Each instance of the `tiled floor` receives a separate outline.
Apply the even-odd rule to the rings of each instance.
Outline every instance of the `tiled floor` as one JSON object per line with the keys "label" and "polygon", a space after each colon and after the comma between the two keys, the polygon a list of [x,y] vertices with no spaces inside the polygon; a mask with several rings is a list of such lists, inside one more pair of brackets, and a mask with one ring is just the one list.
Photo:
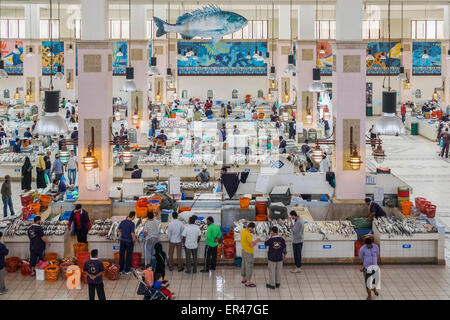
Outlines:
{"label": "tiled floor", "polygon": [[[256,266],[254,277],[257,288],[246,288],[240,282],[241,278],[239,269],[230,266],[220,267],[212,274],[208,275],[199,273],[192,275],[176,272],[169,272],[165,275],[170,282],[170,288],[175,294],[177,299],[188,300],[210,299],[241,300],[279,299],[304,300],[326,299],[331,300],[360,300],[366,298],[362,274],[359,270],[360,266],[352,265],[307,265],[301,274],[293,274],[288,271],[293,267],[288,266],[284,269],[281,287],[275,290],[267,289],[265,285],[268,278],[267,266]],[[442,266],[428,265],[383,265],[381,274],[382,282],[379,297],[373,297],[379,300],[415,300],[419,299],[442,300],[450,299],[450,268]],[[24,277],[19,272],[6,275],[6,282],[9,292],[5,295],[0,295],[0,300],[27,300],[31,299],[52,300],[84,300],[88,299],[87,285],[83,285],[81,290],[67,290],[63,280],[53,283],[38,281],[30,277]],[[108,300],[139,300],[143,297],[136,295],[137,283],[133,276],[123,276],[117,281],[105,280],[105,291]]]}

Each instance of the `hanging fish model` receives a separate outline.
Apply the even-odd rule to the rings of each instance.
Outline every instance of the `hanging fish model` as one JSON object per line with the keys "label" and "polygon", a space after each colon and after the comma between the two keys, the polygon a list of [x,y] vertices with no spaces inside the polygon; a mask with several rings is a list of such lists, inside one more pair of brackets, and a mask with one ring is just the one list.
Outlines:
{"label": "hanging fish model", "polygon": [[199,9],[195,10],[191,13],[186,13],[178,17],[175,24],[170,24],[157,17],[153,17],[157,28],[156,36],[159,37],[169,32],[175,32],[180,34],[184,40],[189,40],[197,36],[200,37],[211,37],[213,43],[219,42],[224,35],[230,34],[235,32],[246,26],[248,22],[247,19],[240,15],[232,12],[222,11],[219,7],[212,5]]}

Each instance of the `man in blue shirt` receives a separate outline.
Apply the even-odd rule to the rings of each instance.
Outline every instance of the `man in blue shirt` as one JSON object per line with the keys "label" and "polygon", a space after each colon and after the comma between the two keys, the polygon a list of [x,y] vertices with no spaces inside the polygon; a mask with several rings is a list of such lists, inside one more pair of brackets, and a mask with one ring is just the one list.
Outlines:
{"label": "man in blue shirt", "polygon": [[67,190],[66,186],[63,180],[59,179],[61,180],[54,179],[53,183],[55,190],[57,187],[57,192],[54,194],[53,199],[55,201],[62,201],[64,200],[64,196]]}
{"label": "man in blue shirt", "polygon": [[375,218],[386,216],[386,214],[382,208],[381,207],[381,206],[374,202],[369,198],[365,198],[365,202],[367,206],[368,204],[369,210],[369,219],[373,220]]}
{"label": "man in blue shirt", "polygon": [[95,300],[95,291],[97,291],[98,299],[101,300],[106,300],[104,288],[103,280],[102,276],[105,270],[104,266],[102,261],[98,260],[98,251],[99,250],[95,249],[91,251],[91,259],[85,262],[83,267],[83,271],[87,273],[87,279],[89,291],[89,300]]}
{"label": "man in blue shirt", "polygon": [[24,137],[27,138],[31,138],[32,136],[31,131],[30,133],[30,128],[27,128],[25,132],[24,133]]}
{"label": "man in blue shirt", "polygon": [[[71,134],[71,139],[77,140],[78,138],[78,131],[77,127],[75,127],[73,132]],[[77,155],[77,146],[75,143],[74,148],[74,153],[76,157]]]}
{"label": "man in blue shirt", "polygon": [[55,161],[54,161],[52,169],[51,174],[55,173],[55,179],[59,181],[64,174],[64,164],[61,162],[59,153],[58,155],[57,153],[55,156]]}
{"label": "man in blue shirt", "polygon": [[280,140],[279,147],[279,153],[283,154],[286,153],[286,144],[287,144],[283,137],[281,136],[279,136],[279,142]]}
{"label": "man in blue shirt", "polygon": [[15,143],[15,145],[13,147],[13,152],[15,153],[19,153],[21,152],[21,148],[22,142],[19,138],[16,138]]}
{"label": "man in blue shirt", "polygon": [[119,270],[121,274],[130,274],[131,270],[130,271],[131,266],[132,256],[134,245],[136,243],[135,226],[133,221],[135,217],[135,212],[131,211],[126,219],[122,221],[119,225],[118,230],[121,235],[120,243],[119,262],[120,268]]}
{"label": "man in blue shirt", "polygon": [[5,137],[6,137],[6,132],[5,134],[4,129],[2,126],[0,129],[0,146],[2,145],[2,141],[1,139]]}

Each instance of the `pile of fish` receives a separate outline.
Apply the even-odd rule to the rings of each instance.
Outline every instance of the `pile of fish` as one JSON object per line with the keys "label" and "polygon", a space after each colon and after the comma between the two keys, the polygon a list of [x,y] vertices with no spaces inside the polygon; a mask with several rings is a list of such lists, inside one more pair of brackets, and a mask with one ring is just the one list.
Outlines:
{"label": "pile of fish", "polygon": [[418,220],[412,219],[399,219],[395,217],[388,218],[386,217],[382,217],[373,220],[374,222],[380,232],[389,234],[390,237],[394,235],[405,236],[411,236],[415,233],[423,233],[427,232],[424,226]]}
{"label": "pile of fish", "polygon": [[44,234],[50,236],[52,235],[61,236],[65,234],[67,230],[68,221],[67,220],[61,221],[51,221],[45,220],[47,221],[42,222],[41,225],[44,231]]}
{"label": "pile of fish", "polygon": [[349,237],[356,234],[353,224],[349,221],[345,220],[340,220],[338,221],[327,221],[313,222],[309,222],[305,224],[306,230],[312,233],[318,233],[324,235],[324,240],[328,239],[328,235],[337,234],[348,238]]}
{"label": "pile of fish", "polygon": [[[270,231],[273,226],[278,227],[278,234],[283,237],[288,238],[291,236],[291,231],[289,225],[288,219],[278,219],[276,220],[268,221],[254,222],[256,226],[254,231],[255,233],[255,237],[263,241],[267,240],[270,236]],[[244,229],[250,221],[243,219],[234,222],[234,230],[235,234],[238,233]]]}
{"label": "pile of fish", "polygon": [[164,118],[160,120],[160,128],[171,128],[169,129],[178,128],[185,128],[187,124],[186,120],[179,118],[174,118],[176,119],[170,118]]}
{"label": "pile of fish", "polygon": [[111,228],[112,223],[111,219],[102,220],[98,219],[100,220],[95,220],[94,223],[88,233],[88,235],[93,235],[104,236],[108,235],[108,233]]}
{"label": "pile of fish", "polygon": [[214,183],[212,182],[200,183],[202,182],[185,182],[181,183],[181,188],[187,190],[194,190],[192,189],[200,190],[198,189],[206,190],[214,188]]}
{"label": "pile of fish", "polygon": [[[34,223],[30,220],[24,220],[17,218],[10,224],[4,232],[5,237],[22,236],[27,235],[28,228]],[[41,223],[45,235],[51,236],[52,235],[61,236],[65,234],[67,230],[68,221],[49,221],[47,220]]]}
{"label": "pile of fish", "polygon": [[6,162],[19,163],[23,163],[25,159],[25,157],[29,157],[32,163],[37,162],[37,155],[34,153],[8,153],[0,155],[0,162]]}

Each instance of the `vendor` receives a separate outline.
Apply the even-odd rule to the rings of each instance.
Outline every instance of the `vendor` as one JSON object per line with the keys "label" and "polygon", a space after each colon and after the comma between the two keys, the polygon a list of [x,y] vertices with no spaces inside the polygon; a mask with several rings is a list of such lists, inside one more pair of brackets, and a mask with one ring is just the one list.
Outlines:
{"label": "vendor", "polygon": [[237,125],[234,125],[233,131],[233,135],[239,135],[240,133],[239,128],[238,130]]}
{"label": "vendor", "polygon": [[207,110],[206,108],[205,115],[207,118],[212,118],[213,113],[211,109],[212,108],[208,108]]}
{"label": "vendor", "polygon": [[205,164],[202,168],[202,171],[196,176],[196,180],[202,183],[206,183],[210,181],[210,175],[208,171],[207,172],[207,167]]}
{"label": "vendor", "polygon": [[141,179],[142,177],[142,171],[144,171],[137,166],[139,165],[134,165],[133,169],[134,169],[131,175],[131,179]]}
{"label": "vendor", "polygon": [[3,127],[1,127],[0,130],[0,147],[2,144],[2,138],[5,138],[6,136],[6,134]]}
{"label": "vendor", "polygon": [[29,129],[28,127],[24,133],[24,138],[31,139],[32,137],[32,135],[30,131],[30,127]]}
{"label": "vendor", "polygon": [[275,122],[279,119],[278,118],[276,110],[272,115],[271,118],[271,122]]}
{"label": "vendor", "polygon": [[21,148],[22,142],[19,138],[16,138],[15,141],[15,145],[13,147],[13,152],[15,153],[19,153],[21,152]]}
{"label": "vendor", "polygon": [[155,138],[158,140],[162,140],[165,143],[166,142],[168,138],[167,137],[164,133],[164,130],[161,130],[159,135]]}
{"label": "vendor", "polygon": [[372,220],[375,218],[373,217],[377,218],[381,217],[386,216],[386,214],[383,210],[378,204],[374,202],[369,198],[365,198],[365,202],[367,206],[368,204],[369,210],[369,219]]}
{"label": "vendor", "polygon": [[56,179],[53,180],[52,191],[52,200],[56,202],[57,201],[62,201],[64,200],[64,196],[67,190],[66,186],[63,180],[61,179],[58,180]]}

